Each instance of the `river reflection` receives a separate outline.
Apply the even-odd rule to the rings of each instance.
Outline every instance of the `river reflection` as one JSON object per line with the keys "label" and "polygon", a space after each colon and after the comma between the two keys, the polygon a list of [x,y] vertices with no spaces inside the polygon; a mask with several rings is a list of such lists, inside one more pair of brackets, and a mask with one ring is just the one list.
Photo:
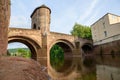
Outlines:
{"label": "river reflection", "polygon": [[115,56],[111,55],[103,55],[101,56],[97,55],[96,58],[96,63],[97,61],[96,68],[96,74],[97,80],[120,80],[120,55],[113,55]]}
{"label": "river reflection", "polygon": [[105,65],[97,65],[96,68],[97,80],[120,80],[120,68],[118,67],[111,66]]}
{"label": "river reflection", "polygon": [[[84,67],[88,66],[87,67],[88,69],[87,70],[90,69],[89,74],[86,70],[86,73],[83,75],[82,74],[82,78],[77,80],[120,80],[120,55],[113,55],[115,56],[111,55],[93,55],[95,56],[90,57],[92,56],[87,56],[84,58],[83,65],[86,65]],[[91,67],[94,67],[94,69],[89,68]],[[86,64],[84,64],[85,60],[86,60]]]}
{"label": "river reflection", "polygon": [[71,75],[69,72],[66,79],[61,79],[63,78],[56,79],[59,80],[120,80],[120,55],[113,55],[115,56],[111,55],[87,55],[89,56],[79,57],[81,56],[73,57],[73,61],[71,64],[71,60],[70,57],[67,61],[66,59],[64,66],[60,69],[63,69],[62,72],[64,75],[64,70],[68,69],[68,65],[69,66],[73,65],[74,69],[72,70],[71,68],[71,71],[76,72],[74,75]]}

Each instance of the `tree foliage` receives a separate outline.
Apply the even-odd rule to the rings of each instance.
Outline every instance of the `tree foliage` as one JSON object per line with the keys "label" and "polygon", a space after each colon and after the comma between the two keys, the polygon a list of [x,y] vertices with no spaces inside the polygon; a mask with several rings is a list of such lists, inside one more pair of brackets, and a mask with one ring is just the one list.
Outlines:
{"label": "tree foliage", "polygon": [[31,51],[29,49],[25,48],[18,48],[14,49],[8,50],[8,56],[17,56],[27,58],[31,58]]}
{"label": "tree foliage", "polygon": [[56,44],[51,48],[50,53],[50,61],[51,65],[55,70],[59,71],[64,64],[64,53],[63,49],[58,45]]}
{"label": "tree foliage", "polygon": [[92,36],[90,27],[86,26],[76,23],[74,26],[72,31],[71,32],[72,35],[77,36],[83,38],[92,39]]}
{"label": "tree foliage", "polygon": [[32,57],[31,56],[31,54],[30,50],[27,50],[20,48],[17,50],[17,56],[28,58]]}

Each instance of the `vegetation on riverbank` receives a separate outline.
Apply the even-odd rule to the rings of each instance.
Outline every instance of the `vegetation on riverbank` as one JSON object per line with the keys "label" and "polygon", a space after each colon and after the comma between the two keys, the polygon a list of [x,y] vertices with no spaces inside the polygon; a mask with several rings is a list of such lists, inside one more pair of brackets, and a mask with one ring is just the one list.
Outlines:
{"label": "vegetation on riverbank", "polygon": [[27,48],[17,48],[13,49],[8,49],[8,56],[17,56],[27,58],[31,58],[31,51]]}
{"label": "vegetation on riverbank", "polygon": [[71,32],[72,35],[77,36],[82,38],[91,39],[92,39],[92,37],[91,28],[87,26],[85,26],[77,23],[73,26],[73,30]]}

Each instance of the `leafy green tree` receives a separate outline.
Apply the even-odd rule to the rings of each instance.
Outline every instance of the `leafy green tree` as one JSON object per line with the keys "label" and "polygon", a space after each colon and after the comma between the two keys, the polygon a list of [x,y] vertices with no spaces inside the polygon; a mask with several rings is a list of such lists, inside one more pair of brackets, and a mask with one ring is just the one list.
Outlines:
{"label": "leafy green tree", "polygon": [[29,50],[26,50],[22,48],[19,48],[17,51],[17,56],[25,57],[26,58],[30,58],[31,56],[31,54]]}
{"label": "leafy green tree", "polygon": [[51,48],[50,53],[50,61],[51,65],[55,70],[59,71],[64,64],[64,52],[62,48],[58,45],[55,45]]}
{"label": "leafy green tree", "polygon": [[87,26],[82,25],[77,23],[75,23],[75,24],[72,31],[71,32],[72,35],[77,36],[83,38],[92,39],[91,28]]}
{"label": "leafy green tree", "polygon": [[14,48],[16,49],[12,49],[8,50],[8,56],[18,56],[26,58],[31,58],[31,51],[27,48]]}

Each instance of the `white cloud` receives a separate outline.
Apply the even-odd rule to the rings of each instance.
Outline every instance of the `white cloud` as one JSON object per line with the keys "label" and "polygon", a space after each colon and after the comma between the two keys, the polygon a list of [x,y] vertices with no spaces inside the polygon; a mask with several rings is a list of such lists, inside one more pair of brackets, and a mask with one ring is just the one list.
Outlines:
{"label": "white cloud", "polygon": [[93,14],[88,20],[85,21],[87,22],[83,23],[89,26],[91,25],[91,23],[95,22],[96,19],[98,15],[99,11],[94,12],[94,16]]}
{"label": "white cloud", "polygon": [[[42,4],[43,0],[32,0],[29,2],[20,0],[11,0],[12,5],[11,6],[11,16],[10,23],[10,27],[23,28],[31,28],[31,21],[30,16],[32,12],[34,9]],[[28,4],[25,3],[27,2]]]}
{"label": "white cloud", "polygon": [[99,7],[96,11],[95,9],[94,13],[90,16],[89,15],[89,19],[85,20],[87,21],[83,23],[89,26],[90,26],[97,20],[98,20],[99,17],[100,19],[99,14],[103,7],[102,5],[100,6]]}
{"label": "white cloud", "polygon": [[77,14],[79,14],[75,11],[78,10],[79,2],[79,0],[76,0],[73,4],[69,5],[63,9],[62,10],[62,11],[57,10],[60,12],[55,12],[58,14],[56,15],[55,13],[56,16],[53,15],[52,17],[51,26],[51,30],[56,32],[65,33],[69,34],[72,29],[72,28],[75,23],[77,18]]}
{"label": "white cloud", "polygon": [[11,14],[10,23],[10,27],[23,28],[30,28],[30,21],[28,16],[28,12],[27,14],[29,8],[25,5],[25,3],[19,0],[12,0],[11,4],[12,2],[11,9]]}
{"label": "white cloud", "polygon": [[76,21],[81,22],[83,22],[81,23],[85,22],[86,18],[88,18],[92,13],[93,15],[93,11],[99,1],[100,0],[93,0],[93,1],[90,5],[85,11],[83,14],[82,16],[81,14],[81,18]]}

